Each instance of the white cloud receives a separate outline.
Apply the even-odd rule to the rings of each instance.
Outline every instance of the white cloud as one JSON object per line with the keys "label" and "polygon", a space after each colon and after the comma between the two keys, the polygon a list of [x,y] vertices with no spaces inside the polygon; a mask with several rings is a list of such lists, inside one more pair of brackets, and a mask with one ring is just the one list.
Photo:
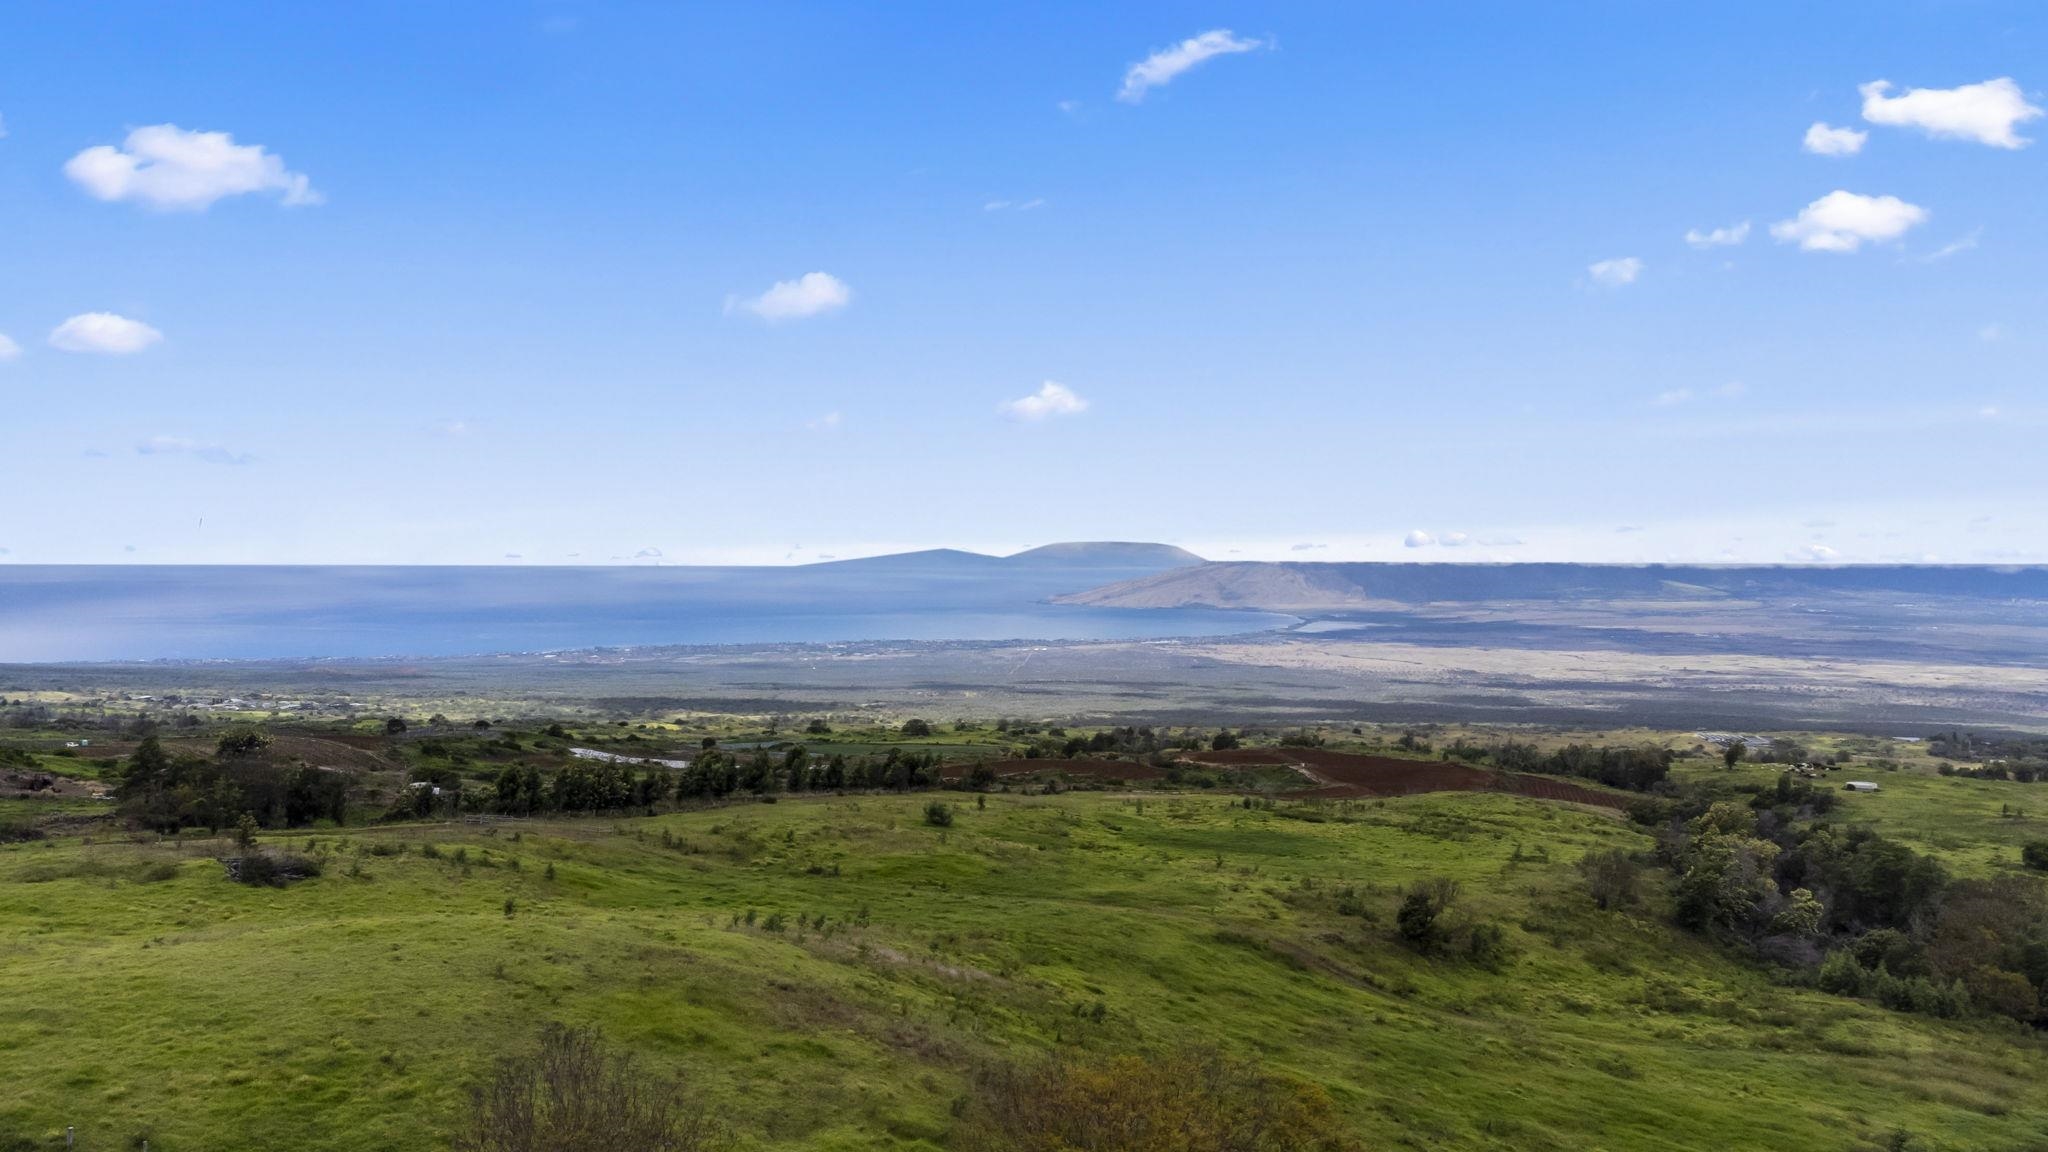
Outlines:
{"label": "white cloud", "polygon": [[1751,230],[1751,221],[1744,220],[1738,223],[1704,232],[1694,229],[1687,230],[1684,237],[1686,244],[1698,249],[1740,245],[1745,242]]}
{"label": "white cloud", "polygon": [[1036,393],[1000,404],[999,410],[1010,419],[1022,421],[1037,421],[1051,417],[1077,414],[1089,408],[1089,401],[1080,397],[1064,385],[1047,380]]}
{"label": "white cloud", "polygon": [[1608,287],[1617,287],[1632,284],[1639,276],[1644,266],[1643,261],[1635,257],[1623,257],[1598,261],[1588,266],[1587,271],[1596,284]]}
{"label": "white cloud", "polygon": [[91,312],[73,316],[58,325],[48,336],[48,344],[61,351],[113,355],[127,355],[139,352],[160,341],[163,333],[148,324],[107,312]]}
{"label": "white cloud", "polygon": [[2032,142],[2014,132],[2016,125],[2044,116],[2043,108],[2029,104],[2019,86],[2008,77],[1949,89],[1910,89],[1898,96],[1887,96],[1893,85],[1881,79],[1858,87],[1864,99],[1862,114],[1866,121],[1880,125],[1918,128],[1931,137],[1972,140],[1994,147],[2016,150]]}
{"label": "white cloud", "polygon": [[826,272],[810,272],[794,280],[777,282],[759,296],[747,299],[728,298],[726,312],[745,311],[770,322],[806,318],[843,308],[850,302],[852,294],[849,285]]}
{"label": "white cloud", "polygon": [[1317,550],[1327,549],[1328,545],[1320,543],[1297,543],[1290,546],[1290,551],[1295,552],[1303,552]]}
{"label": "white cloud", "polygon": [[1071,116],[1079,113],[1083,107],[1081,101],[1068,99],[1070,100],[1061,100],[1056,103],[1057,109],[1063,113]]}
{"label": "white cloud", "polygon": [[817,431],[823,431],[837,428],[842,423],[842,414],[838,411],[832,411],[805,423],[807,429]]}
{"label": "white cloud", "polygon": [[1868,136],[1868,132],[1846,127],[1834,127],[1816,120],[1806,131],[1802,144],[1803,150],[1812,154],[1831,157],[1853,156],[1860,152]]}
{"label": "white cloud", "polygon": [[1733,380],[1718,386],[1713,390],[1713,395],[1720,398],[1731,399],[1740,398],[1748,394],[1748,386],[1743,381]]}
{"label": "white cloud", "polygon": [[1978,410],[1978,414],[1981,418],[1988,419],[1997,419],[2001,414],[2000,408],[1994,406],[1984,406]]}
{"label": "white cloud", "polygon": [[1470,537],[1467,533],[1460,531],[1453,531],[1444,534],[1438,541],[1443,547],[1463,547],[1472,542]]}
{"label": "white cloud", "polygon": [[1796,218],[1771,225],[1771,234],[1781,242],[1795,242],[1805,251],[1854,253],[1866,242],[1892,241],[1929,218],[1928,210],[1888,195],[1873,197],[1837,190],[1810,203]]}
{"label": "white cloud", "polygon": [[1412,549],[1426,547],[1436,543],[1435,538],[1429,533],[1420,529],[1410,530],[1403,540],[1404,547]]}
{"label": "white cloud", "polygon": [[219,445],[201,442],[187,438],[160,435],[149,438],[136,444],[136,452],[141,455],[188,455],[208,463],[228,465],[245,465],[253,462],[254,457],[248,454],[231,451]]}
{"label": "white cloud", "polygon": [[1786,558],[1793,561],[1829,562],[1838,558],[1838,551],[1829,545],[1815,543],[1787,553]]}
{"label": "white cloud", "polygon": [[1656,406],[1667,407],[1680,405],[1688,402],[1694,398],[1692,389],[1680,387],[1659,393],[1652,401]]}
{"label": "white cloud", "polygon": [[1978,246],[1982,229],[1976,229],[1921,258],[1922,263],[1932,263],[1947,259],[1960,253],[1974,249]]}
{"label": "white cloud", "polygon": [[4,334],[0,334],[0,362],[5,362],[17,359],[21,353],[20,345],[10,337]]}
{"label": "white cloud", "polygon": [[463,438],[468,436],[473,432],[473,427],[468,421],[459,419],[451,419],[438,422],[431,427],[431,431],[437,434],[453,438]]}
{"label": "white cloud", "polygon": [[2003,339],[2005,332],[2004,328],[1996,323],[1989,323],[1979,328],[1977,333],[1979,340],[1986,342],[1995,342]]}
{"label": "white cloud", "polygon": [[315,205],[324,199],[312,189],[308,176],[287,170],[281,158],[258,145],[236,145],[229,133],[186,131],[171,123],[132,129],[120,148],[102,145],[82,150],[63,166],[67,176],[87,193],[103,201],[135,201],[155,209],[201,211],[224,197],[254,193],[276,193],[286,206]]}
{"label": "white cloud", "polygon": [[1141,102],[1151,88],[1167,85],[1180,75],[1205,61],[1218,56],[1252,51],[1263,46],[1263,41],[1238,37],[1227,28],[1209,31],[1153,53],[1144,60],[1129,66],[1116,99],[1129,103]]}

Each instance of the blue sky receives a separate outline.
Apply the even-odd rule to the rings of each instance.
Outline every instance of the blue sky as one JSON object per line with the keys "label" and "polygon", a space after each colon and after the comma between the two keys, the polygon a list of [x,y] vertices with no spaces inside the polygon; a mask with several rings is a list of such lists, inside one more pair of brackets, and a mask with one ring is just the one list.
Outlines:
{"label": "blue sky", "polygon": [[0,14],[0,562],[698,562],[802,560],[943,545],[1001,551],[1059,539],[1164,539],[1217,558],[2048,561],[2043,353],[2048,344],[2047,104],[2048,9],[2028,3],[1806,5],[1102,5],[216,4],[17,3]]}

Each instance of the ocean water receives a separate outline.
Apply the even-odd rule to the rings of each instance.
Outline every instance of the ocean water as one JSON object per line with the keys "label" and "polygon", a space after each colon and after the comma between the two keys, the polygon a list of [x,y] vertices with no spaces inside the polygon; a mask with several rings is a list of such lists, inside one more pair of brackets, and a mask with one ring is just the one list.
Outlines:
{"label": "ocean water", "polygon": [[1231,634],[1285,627],[1293,618],[1266,613],[1216,610],[1122,610],[1053,605],[1046,598],[1148,573],[1114,566],[1040,566],[1029,570],[949,559],[930,562],[892,561],[784,568],[684,568],[0,566],[0,662],[437,656],[605,647],[878,641],[1107,640]]}

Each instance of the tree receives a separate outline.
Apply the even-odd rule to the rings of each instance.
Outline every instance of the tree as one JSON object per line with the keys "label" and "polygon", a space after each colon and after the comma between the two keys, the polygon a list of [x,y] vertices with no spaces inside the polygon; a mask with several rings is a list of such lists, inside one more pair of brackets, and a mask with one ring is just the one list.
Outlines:
{"label": "tree", "polygon": [[1230,750],[1239,747],[1240,743],[1239,738],[1227,729],[1221,729],[1212,739],[1210,743],[1211,749],[1217,751]]}
{"label": "tree", "polygon": [[1402,937],[1421,952],[1432,952],[1442,944],[1445,934],[1439,920],[1456,900],[1459,890],[1456,881],[1440,877],[1416,883],[1410,888],[1397,912],[1397,927]]}
{"label": "tree", "polygon": [[543,1027],[538,1052],[501,1058],[487,1084],[472,1089],[470,1122],[452,1143],[458,1152],[697,1152],[725,1145],[722,1127],[680,1077],[654,1075],[639,1068],[630,1054],[613,1053],[594,1030],[574,1029],[552,1023]]}
{"label": "tree", "polygon": [[1730,737],[1723,750],[1722,757],[1726,768],[1733,769],[1745,758],[1747,751],[1746,743],[1742,739]]}
{"label": "tree", "polygon": [[271,745],[271,737],[252,727],[243,726],[232,729],[220,737],[216,744],[216,754],[223,758],[238,758],[255,755]]}
{"label": "tree", "polygon": [[923,738],[932,736],[932,729],[928,721],[913,718],[903,723],[900,733],[907,738]]}
{"label": "tree", "polygon": [[167,785],[172,763],[157,737],[153,735],[144,738],[138,745],[123,773],[116,794],[123,800],[148,798]]}
{"label": "tree", "polygon": [[1798,887],[1788,894],[1785,906],[1779,910],[1771,922],[1769,929],[1771,934],[1804,937],[1812,937],[1820,934],[1826,909],[1810,890]]}
{"label": "tree", "polygon": [[394,716],[387,719],[384,726],[384,730],[387,735],[399,735],[407,731],[407,724],[402,718]]}

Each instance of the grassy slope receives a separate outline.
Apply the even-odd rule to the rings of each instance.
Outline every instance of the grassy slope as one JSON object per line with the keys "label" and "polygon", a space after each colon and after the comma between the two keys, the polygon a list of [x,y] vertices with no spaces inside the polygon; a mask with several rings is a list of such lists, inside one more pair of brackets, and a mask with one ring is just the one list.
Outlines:
{"label": "grassy slope", "polygon": [[[496,1052],[528,1043],[538,1018],[598,1023],[656,1063],[690,1068],[738,1120],[751,1148],[941,1148],[968,1060],[1074,1042],[1101,1047],[1214,1038],[1325,1084],[1376,1146],[1427,1148],[1855,1148],[1910,1130],[1921,1148],[2026,1148],[2048,1140],[2048,1049],[2015,1028],[1904,1017],[1835,998],[1785,989],[1645,917],[1592,911],[1569,864],[1594,846],[1646,846],[1639,832],[1600,814],[1499,795],[1437,795],[1349,807],[1350,821],[1307,822],[1213,798],[1070,796],[994,796],[944,833],[920,821],[926,797],[811,799],[626,821],[528,824],[518,842],[465,827],[355,831],[322,878],[285,891],[237,888],[203,855],[184,855],[174,879],[146,882],[141,870],[177,849],[74,842],[0,847],[0,1135],[43,1140],[75,1123],[84,1147],[115,1148],[148,1131],[153,1149],[438,1148],[459,1115],[462,1087]],[[1438,873],[1462,880],[1471,912],[1508,922],[1519,958],[1503,973],[1415,957],[1388,939],[1400,885]],[[364,844],[399,841],[466,847],[471,862],[353,855]],[[831,917],[829,933],[733,924],[746,909]],[[1358,885],[1377,924],[1337,913],[1334,890]],[[1515,846],[1549,861],[1512,863]]]}

